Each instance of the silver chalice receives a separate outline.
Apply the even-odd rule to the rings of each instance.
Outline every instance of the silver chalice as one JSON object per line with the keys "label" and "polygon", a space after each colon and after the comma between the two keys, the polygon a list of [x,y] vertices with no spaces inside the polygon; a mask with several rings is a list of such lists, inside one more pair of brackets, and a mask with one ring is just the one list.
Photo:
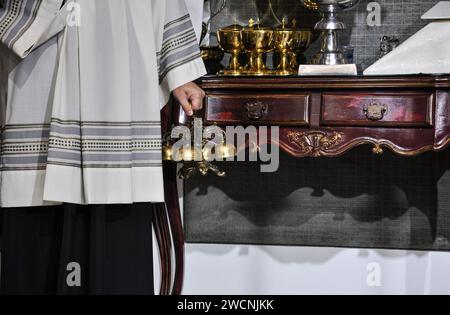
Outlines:
{"label": "silver chalice", "polygon": [[339,46],[338,31],[343,30],[346,28],[344,23],[339,19],[338,14],[340,11],[352,8],[358,4],[360,0],[299,0],[306,8],[318,11],[322,14],[322,19],[315,25],[315,29],[322,31],[322,39],[321,50],[311,59],[312,64],[331,65],[347,64],[345,58]]}

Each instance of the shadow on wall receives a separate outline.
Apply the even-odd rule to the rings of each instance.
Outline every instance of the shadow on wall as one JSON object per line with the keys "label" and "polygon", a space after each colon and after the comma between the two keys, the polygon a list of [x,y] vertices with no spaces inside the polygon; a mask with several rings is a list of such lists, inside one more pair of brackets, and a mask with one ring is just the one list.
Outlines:
{"label": "shadow on wall", "polygon": [[338,159],[294,159],[282,154],[280,171],[270,174],[259,173],[259,165],[255,163],[224,163],[228,176],[224,178],[193,178],[185,184],[185,220],[187,241],[196,243],[253,244],[318,246],[432,250],[450,250],[450,171],[450,155],[448,151],[440,154],[431,153],[412,158],[399,157],[388,153],[381,157],[373,156],[365,146],[357,149]]}

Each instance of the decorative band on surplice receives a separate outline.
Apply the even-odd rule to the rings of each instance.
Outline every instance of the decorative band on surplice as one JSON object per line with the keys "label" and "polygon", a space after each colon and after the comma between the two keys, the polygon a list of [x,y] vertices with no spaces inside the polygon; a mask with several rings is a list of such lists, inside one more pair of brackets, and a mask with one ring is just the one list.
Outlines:
{"label": "decorative band on surplice", "polygon": [[37,13],[43,0],[4,0],[0,6],[0,41],[4,43],[7,47],[12,48],[16,42],[29,28],[36,18]]}
{"label": "decorative band on surplice", "polygon": [[51,124],[43,125],[8,125],[3,130],[2,153],[2,170],[43,170],[49,164],[81,168],[122,168],[145,167],[161,167],[161,131],[160,122],[135,122],[129,123],[64,121],[54,119]]}
{"label": "decorative band on surplice", "polygon": [[168,23],[164,26],[162,50],[157,53],[159,78],[161,83],[168,73],[174,69],[190,62],[200,57],[200,53],[195,32],[189,14]]}

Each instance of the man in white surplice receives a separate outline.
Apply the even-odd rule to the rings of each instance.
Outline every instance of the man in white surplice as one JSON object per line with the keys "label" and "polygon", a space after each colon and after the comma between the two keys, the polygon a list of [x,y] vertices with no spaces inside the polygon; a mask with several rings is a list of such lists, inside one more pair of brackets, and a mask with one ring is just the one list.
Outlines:
{"label": "man in white surplice", "polygon": [[[88,204],[123,204],[139,202],[163,202],[161,154],[160,110],[173,90],[188,113],[201,106],[203,92],[191,82],[205,73],[191,21],[183,0],[76,0],[64,2],[60,0],[2,0],[3,8],[0,17],[0,38],[11,53],[2,48],[2,68],[15,68],[9,75],[7,91],[3,91],[3,128],[1,190],[1,206],[6,207],[38,206],[59,203]],[[24,59],[20,63],[11,54]]]}
{"label": "man in white surplice", "polygon": [[[160,109],[166,104],[172,92],[188,115],[201,108],[205,92],[191,82],[205,74],[194,30],[184,0],[0,0],[0,96],[2,132],[0,186],[0,218],[4,226],[0,228],[2,249],[1,262],[1,292],[8,294],[132,294],[153,294],[152,213],[164,200],[162,167]],[[83,276],[79,286],[66,284],[67,272],[75,263],[80,266]]]}

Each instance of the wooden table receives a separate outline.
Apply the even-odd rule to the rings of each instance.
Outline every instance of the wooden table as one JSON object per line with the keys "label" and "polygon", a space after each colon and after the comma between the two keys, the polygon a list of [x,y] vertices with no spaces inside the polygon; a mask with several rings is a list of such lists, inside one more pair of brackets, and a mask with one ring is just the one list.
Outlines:
{"label": "wooden table", "polygon": [[[198,81],[207,94],[202,115],[205,125],[216,124],[220,126],[253,125],[280,126],[280,136],[277,145],[293,157],[337,157],[359,145],[371,143],[373,154],[382,154],[384,150],[388,149],[402,156],[413,156],[426,152],[443,150],[450,144],[450,76],[379,76],[357,77],[227,77],[207,76]],[[184,274],[184,234],[180,210],[175,163],[164,162],[166,209],[162,206],[157,212],[154,226],[160,250],[162,275],[161,294],[181,294]],[[186,124],[187,118],[178,104],[171,102],[162,110],[163,122],[163,132],[168,131],[174,125]],[[172,244],[174,249],[175,259],[175,273],[172,280]]]}

